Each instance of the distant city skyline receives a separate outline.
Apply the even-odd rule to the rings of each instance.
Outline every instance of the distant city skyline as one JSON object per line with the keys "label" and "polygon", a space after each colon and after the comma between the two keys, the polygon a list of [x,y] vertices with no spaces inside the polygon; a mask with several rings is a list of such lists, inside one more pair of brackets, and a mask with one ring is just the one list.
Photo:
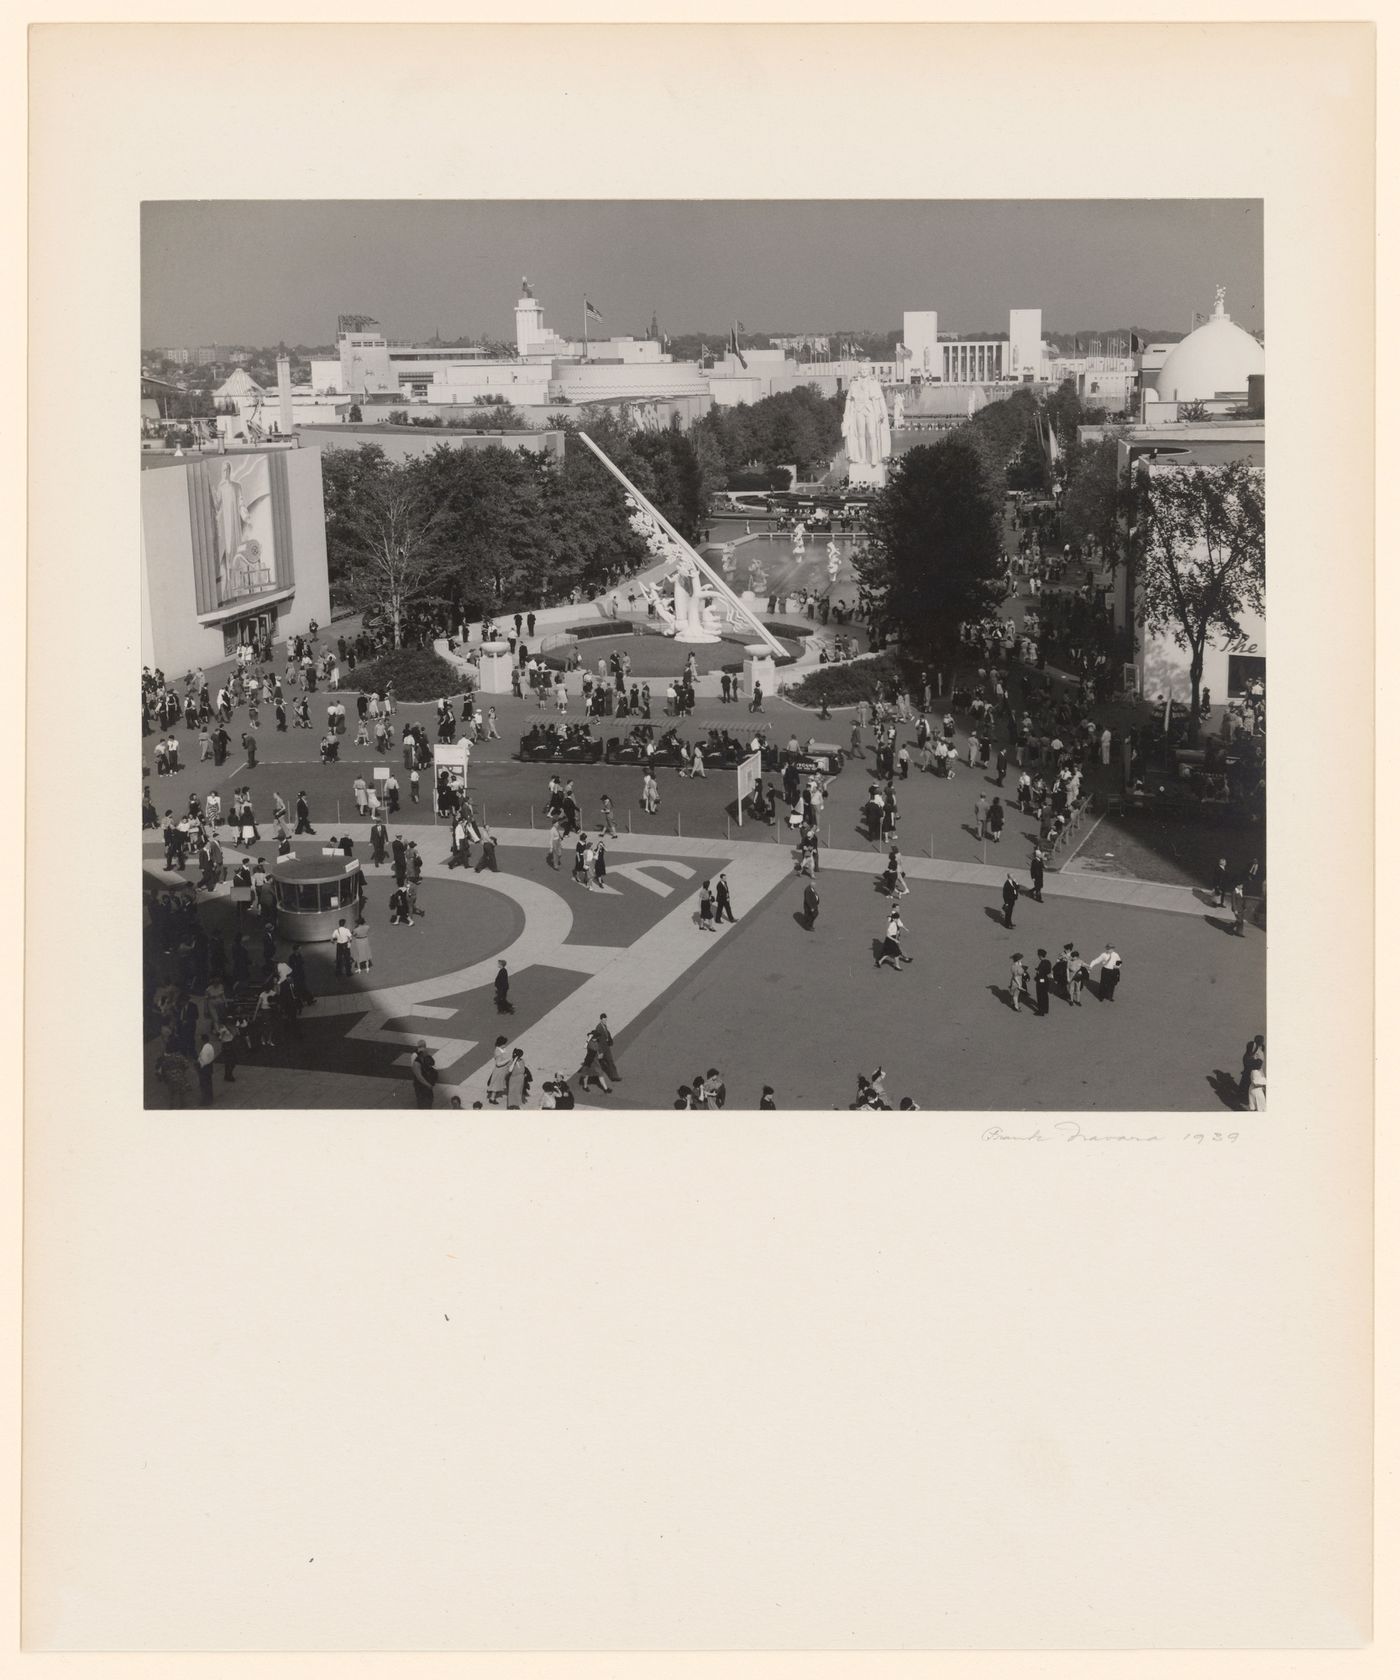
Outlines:
{"label": "distant city skyline", "polygon": [[603,315],[595,336],[643,334],[654,312],[667,333],[719,332],[738,319],[752,332],[882,331],[900,327],[904,310],[937,309],[941,331],[964,333],[995,328],[1012,307],[1041,307],[1047,334],[1117,326],[1186,331],[1224,284],[1229,314],[1248,331],[1264,329],[1262,202],[1241,200],[829,201],[403,201],[155,201],[142,206],[142,346],[329,344],[340,313],[368,313],[390,338],[413,341],[476,334],[512,341],[521,276],[528,275],[550,326],[566,337],[578,336],[585,296]]}

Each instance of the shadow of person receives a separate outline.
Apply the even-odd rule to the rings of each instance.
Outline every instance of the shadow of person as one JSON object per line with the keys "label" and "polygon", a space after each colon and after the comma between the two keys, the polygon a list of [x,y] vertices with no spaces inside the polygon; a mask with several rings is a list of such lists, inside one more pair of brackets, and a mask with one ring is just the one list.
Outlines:
{"label": "shadow of person", "polygon": [[960,825],[961,831],[965,833],[975,840],[979,838],[975,825],[964,823]]}
{"label": "shadow of person", "polygon": [[805,931],[810,933],[812,930],[812,926],[805,911],[800,910],[793,912],[792,918],[797,925]]}
{"label": "shadow of person", "polygon": [[1224,1070],[1216,1069],[1208,1077],[1208,1083],[1223,1106],[1234,1111],[1240,1110],[1242,1106],[1237,1077]]}
{"label": "shadow of person", "polygon": [[1218,909],[1224,908],[1217,902],[1215,893],[1210,889],[1200,887],[1192,888],[1193,896],[1199,903]]}
{"label": "shadow of person", "polygon": [[1224,933],[1234,935],[1235,923],[1233,916],[1220,916],[1208,915],[1202,918],[1205,923]]}
{"label": "shadow of person", "polygon": [[1001,907],[984,906],[984,912],[987,917],[1003,927],[1005,926],[1005,920],[1004,911]]}
{"label": "shadow of person", "polygon": [[1011,991],[1009,988],[993,984],[989,984],[986,989],[990,992],[1006,1007],[1014,1012],[1015,1007]]}
{"label": "shadow of person", "polygon": [[882,936],[874,936],[871,941],[872,959],[878,962],[883,952],[884,946],[884,942]]}

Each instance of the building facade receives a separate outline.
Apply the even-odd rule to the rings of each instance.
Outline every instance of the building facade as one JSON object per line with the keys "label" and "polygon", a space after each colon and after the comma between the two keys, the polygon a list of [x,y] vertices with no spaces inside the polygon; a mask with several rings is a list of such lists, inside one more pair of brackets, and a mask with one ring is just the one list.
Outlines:
{"label": "building facade", "polygon": [[141,458],[141,662],[173,673],[227,659],[242,645],[305,631],[313,618],[328,626],[330,609],[320,449],[285,447],[186,456],[152,455]]}

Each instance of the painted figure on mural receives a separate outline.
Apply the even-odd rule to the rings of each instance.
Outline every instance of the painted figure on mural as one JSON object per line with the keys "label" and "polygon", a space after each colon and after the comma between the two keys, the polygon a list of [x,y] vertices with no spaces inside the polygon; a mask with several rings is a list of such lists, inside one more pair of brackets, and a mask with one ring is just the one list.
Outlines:
{"label": "painted figure on mural", "polygon": [[[262,546],[252,532],[253,508],[270,493],[265,488],[248,495],[243,480],[233,478],[232,462],[224,461],[219,479],[211,487],[218,546],[216,581],[217,598],[220,603],[272,588],[274,579],[262,559]],[[265,461],[259,460],[257,464],[265,475],[267,469]]]}

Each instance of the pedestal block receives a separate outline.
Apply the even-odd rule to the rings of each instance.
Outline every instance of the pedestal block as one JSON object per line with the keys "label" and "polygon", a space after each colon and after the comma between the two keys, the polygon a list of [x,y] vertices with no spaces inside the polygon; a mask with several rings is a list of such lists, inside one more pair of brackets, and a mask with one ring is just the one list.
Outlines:
{"label": "pedestal block", "polygon": [[482,644],[478,661],[479,680],[478,685],[480,691],[489,694],[503,694],[511,691],[511,677],[512,659],[508,644],[502,640]]}
{"label": "pedestal block", "polygon": [[746,645],[743,672],[743,695],[746,699],[751,697],[755,681],[760,685],[765,698],[772,697],[776,688],[776,668],[772,654],[764,643]]}

